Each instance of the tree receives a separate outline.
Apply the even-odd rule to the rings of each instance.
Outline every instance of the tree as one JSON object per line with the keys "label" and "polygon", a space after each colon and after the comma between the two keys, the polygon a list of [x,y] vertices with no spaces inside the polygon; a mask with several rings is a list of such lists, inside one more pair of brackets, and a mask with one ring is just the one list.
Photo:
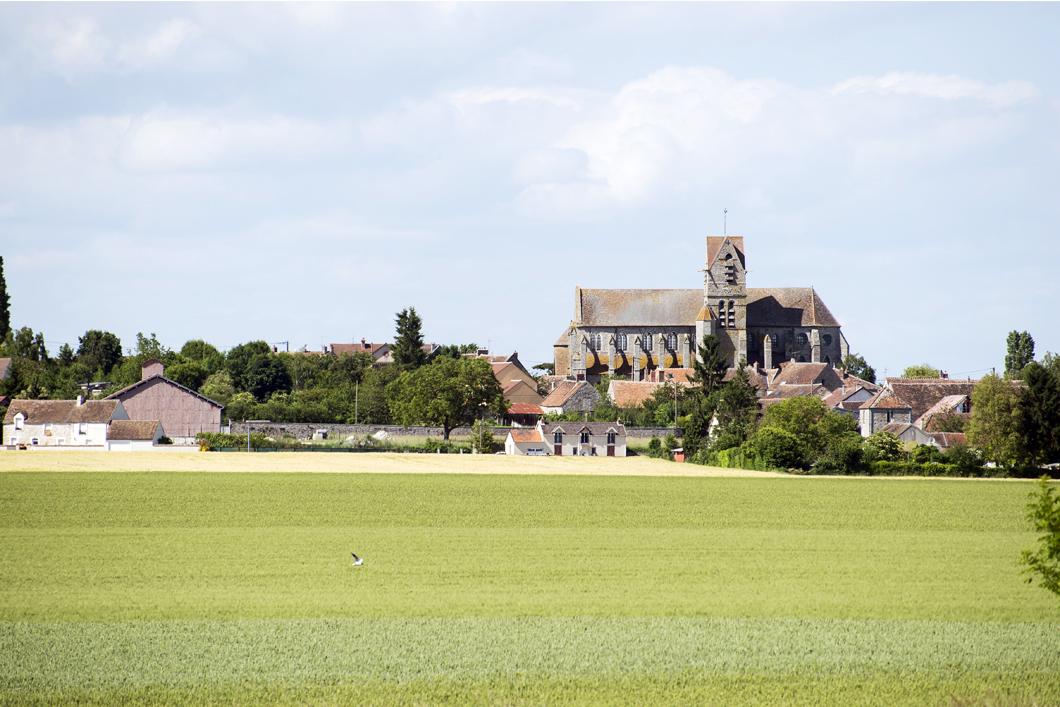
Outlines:
{"label": "tree", "polygon": [[1027,516],[1038,533],[1038,547],[1034,550],[1024,550],[1021,556],[1021,562],[1026,565],[1027,583],[1032,582],[1036,574],[1040,586],[1060,596],[1060,496],[1056,492],[1056,488],[1049,483],[1048,477],[1041,477],[1039,484],[1039,491],[1033,494],[1027,510]]}
{"label": "tree", "polygon": [[197,362],[203,365],[209,374],[214,374],[224,366],[224,357],[219,350],[204,340],[194,339],[186,342],[181,348],[179,352],[180,357],[189,362]]}
{"label": "tree", "polygon": [[738,446],[748,439],[754,430],[758,410],[757,391],[751,384],[745,366],[739,366],[731,380],[721,386],[718,392],[715,412],[718,422],[718,433],[713,444],[715,450]]}
{"label": "tree", "polygon": [[[766,410],[761,423],[762,427],[770,427],[784,431],[790,434],[798,441],[800,454],[807,464],[813,464],[829,448],[840,443],[844,438],[861,440],[856,430],[856,422],[852,417],[828,409],[820,398],[812,396],[801,396],[791,398],[769,406]],[[787,466],[798,466],[796,463]]]}
{"label": "tree", "polygon": [[757,429],[748,442],[748,446],[763,463],[775,468],[804,468],[807,463],[802,451],[802,444],[795,434],[783,429],[764,425]]}
{"label": "tree", "polygon": [[422,322],[414,307],[410,307],[398,313],[396,317],[396,336],[393,348],[393,355],[394,363],[404,368],[415,368],[424,364],[426,360],[426,354],[423,350]]}
{"label": "tree", "polygon": [[477,354],[479,348],[477,344],[472,343],[466,344],[449,344],[438,347],[436,356],[447,356],[453,358],[459,358],[466,354]]}
{"label": "tree", "polygon": [[120,339],[112,333],[100,330],[88,330],[79,340],[77,355],[78,361],[85,364],[92,371],[100,371],[105,375],[122,360],[122,351]]}
{"label": "tree", "polygon": [[720,351],[720,342],[713,334],[705,334],[698,348],[698,354],[693,362],[695,380],[700,383],[704,396],[711,396],[718,390],[722,383],[727,367],[726,362]]}
{"label": "tree", "polygon": [[257,357],[267,356],[272,353],[271,346],[267,343],[259,340],[238,345],[229,350],[225,358],[225,366],[231,376],[232,382],[236,389],[240,391],[245,391],[249,390],[246,374],[253,360]]}
{"label": "tree", "polygon": [[1023,446],[1018,428],[1019,418],[1019,393],[1015,385],[992,374],[982,378],[976,385],[972,394],[972,413],[966,429],[969,444],[980,451],[984,459],[1000,466],[1011,467],[1017,464],[1023,456]]}
{"label": "tree", "polygon": [[547,375],[555,375],[555,364],[552,362],[546,362],[544,363],[540,363],[533,366],[531,370],[541,371],[542,374]]}
{"label": "tree", "polygon": [[902,378],[940,378],[941,374],[939,370],[926,363],[910,366],[902,372]]}
{"label": "tree", "polygon": [[169,366],[166,370],[166,377],[184,386],[193,390],[198,390],[205,382],[209,374],[206,368],[201,362],[195,361],[186,361]]}
{"label": "tree", "polygon": [[428,424],[443,427],[443,439],[448,440],[452,429],[461,425],[469,425],[485,414],[503,415],[507,408],[503,392],[488,363],[480,359],[463,359],[441,358],[428,365],[404,372],[386,390],[393,416],[402,424]]}
{"label": "tree", "polygon": [[253,411],[256,406],[256,402],[252,394],[244,391],[234,394],[227,404],[225,411],[226,416],[231,420],[244,420],[253,418]]}
{"label": "tree", "polygon": [[229,401],[235,395],[235,391],[230,374],[226,370],[221,370],[207,377],[199,390],[201,394],[223,405],[227,405]]}
{"label": "tree", "polygon": [[863,444],[868,461],[895,461],[901,456],[902,444],[898,437],[888,431],[877,431],[865,440]]}
{"label": "tree", "polygon": [[48,359],[47,353],[42,333],[36,333],[29,327],[22,327],[14,333],[11,350],[12,356],[42,362]]}
{"label": "tree", "polygon": [[74,349],[67,343],[63,343],[58,352],[58,361],[61,367],[67,367],[74,363],[75,357]]}
{"label": "tree", "polygon": [[244,373],[244,382],[247,391],[253,394],[258,401],[265,402],[273,394],[279,392],[290,392],[292,385],[291,379],[286,367],[274,355],[258,355],[253,357]]}
{"label": "tree", "polygon": [[144,335],[141,331],[136,334],[136,342],[135,354],[141,364],[146,361],[153,359],[161,361],[165,360],[171,352],[157,338],[156,334],[152,332],[149,337]]}
{"label": "tree", "polygon": [[1034,360],[1034,341],[1028,331],[1021,332],[1013,330],[1008,335],[1006,340],[1005,377],[1019,379],[1024,368]]}
{"label": "tree", "polygon": [[849,354],[842,359],[841,367],[849,374],[871,383],[876,383],[876,373],[873,367],[872,368],[860,354]]}
{"label": "tree", "polygon": [[1025,462],[1036,466],[1060,460],[1060,380],[1039,364],[1032,362],[1021,370],[1025,385],[1018,403],[1017,430],[1022,439]]}
{"label": "tree", "polygon": [[7,290],[6,281],[3,265],[3,257],[0,255],[0,341],[5,340],[11,331],[10,320],[10,297]]}

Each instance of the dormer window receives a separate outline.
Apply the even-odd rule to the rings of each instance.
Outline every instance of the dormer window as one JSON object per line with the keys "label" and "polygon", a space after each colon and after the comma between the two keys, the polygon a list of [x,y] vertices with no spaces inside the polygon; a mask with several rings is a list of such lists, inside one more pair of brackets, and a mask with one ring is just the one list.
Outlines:
{"label": "dormer window", "polygon": [[24,414],[20,412],[14,416],[14,430],[22,430],[24,427],[24,422],[25,418]]}
{"label": "dormer window", "polygon": [[616,444],[616,432],[607,432],[607,444],[612,445]]}
{"label": "dormer window", "polygon": [[554,434],[554,444],[562,444],[563,438],[563,433],[560,431],[556,431]]}
{"label": "dormer window", "polygon": [[581,432],[580,439],[581,444],[589,444],[590,438],[590,432],[586,430]]}

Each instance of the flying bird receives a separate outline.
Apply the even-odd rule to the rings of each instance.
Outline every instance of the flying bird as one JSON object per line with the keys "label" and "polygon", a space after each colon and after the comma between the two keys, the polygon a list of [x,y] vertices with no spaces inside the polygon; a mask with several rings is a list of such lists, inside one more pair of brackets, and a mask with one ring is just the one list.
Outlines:
{"label": "flying bird", "polygon": [[359,566],[363,564],[363,559],[355,553],[351,552],[352,560],[354,566]]}

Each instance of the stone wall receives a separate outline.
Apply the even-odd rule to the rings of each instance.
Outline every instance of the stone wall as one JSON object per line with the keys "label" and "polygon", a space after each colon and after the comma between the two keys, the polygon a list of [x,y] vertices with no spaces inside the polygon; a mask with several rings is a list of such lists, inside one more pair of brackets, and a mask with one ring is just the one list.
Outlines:
{"label": "stone wall", "polygon": [[[439,427],[379,425],[363,425],[319,423],[278,422],[260,425],[252,425],[252,431],[274,437],[286,436],[304,440],[311,439],[316,430],[328,430],[328,440],[341,440],[351,436],[363,437],[384,429],[390,436],[432,438],[441,439],[443,430]],[[674,431],[672,427],[656,428],[640,428],[626,427],[627,436],[633,438],[664,437]],[[469,427],[459,427],[451,431],[451,437],[468,437],[473,433]],[[245,435],[247,431],[245,422],[232,422],[231,433]],[[494,438],[504,439],[510,427],[493,427]],[[683,433],[679,428],[677,437]]]}

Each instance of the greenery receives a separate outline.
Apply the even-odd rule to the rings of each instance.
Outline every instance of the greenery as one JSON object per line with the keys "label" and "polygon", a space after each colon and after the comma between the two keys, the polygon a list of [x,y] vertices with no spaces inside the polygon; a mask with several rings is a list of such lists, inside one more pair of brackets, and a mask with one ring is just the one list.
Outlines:
{"label": "greenery", "polygon": [[941,378],[941,372],[937,369],[926,363],[907,367],[903,372],[901,378]]}
{"label": "greenery", "polygon": [[396,317],[396,337],[392,349],[393,360],[396,365],[403,367],[414,368],[424,364],[426,360],[426,354],[423,350],[422,321],[414,308],[410,307],[398,313]]}
{"label": "greenery", "polygon": [[1020,378],[1024,368],[1034,360],[1034,341],[1029,332],[1012,330],[1008,335],[1006,340],[1005,373],[1005,378]]}
{"label": "greenery", "polygon": [[1024,383],[1017,406],[1017,430],[1022,447],[1022,461],[1028,466],[1034,467],[1050,463],[1060,462],[1060,378],[1036,362],[1032,362],[1022,369]]}
{"label": "greenery", "polygon": [[871,383],[876,383],[876,378],[875,369],[867,363],[863,356],[856,354],[849,354],[842,359],[841,367],[846,370],[849,374]]}
{"label": "greenery", "polygon": [[1055,486],[1050,484],[1047,477],[1041,477],[1037,493],[1033,494],[1027,510],[1027,517],[1031,522],[1038,537],[1038,547],[1034,550],[1025,550],[1021,556],[1022,563],[1026,566],[1029,583],[1036,578],[1041,587],[1060,596],[1060,497]]}
{"label": "greenery", "polygon": [[443,439],[448,440],[451,430],[456,427],[471,424],[485,415],[503,416],[506,406],[503,392],[488,363],[480,359],[440,357],[430,364],[402,373],[387,389],[391,410],[395,419],[402,425],[420,424],[441,426],[443,430]]}
{"label": "greenery", "polygon": [[694,380],[701,387],[703,395],[708,397],[712,395],[721,387],[727,368],[725,360],[720,351],[720,343],[717,337],[711,334],[705,334],[699,346],[698,355],[693,362],[694,374]]}
{"label": "greenery", "polygon": [[[442,703],[563,704],[577,703],[786,704],[1055,704],[1060,696],[1060,620],[1053,597],[1023,582],[1015,558],[1031,537],[1021,519],[1028,485],[1022,482],[594,477],[317,474],[154,473],[0,474],[0,553],[5,567],[0,622],[0,702],[16,704],[95,703]],[[366,560],[357,570],[350,565],[351,550]]]}
{"label": "greenery", "polygon": [[992,373],[982,378],[973,389],[971,417],[967,426],[968,442],[980,450],[985,460],[1004,467],[1014,467],[1022,458],[1022,443],[1019,436],[1018,423],[1019,390],[1015,387]]}
{"label": "greenery", "polygon": [[0,255],[0,342],[5,341],[11,332],[10,309],[10,296],[7,290],[6,279],[4,268],[3,257]]}
{"label": "greenery", "polygon": [[122,360],[122,350],[120,340],[114,333],[98,330],[89,330],[79,340],[79,344],[76,355],[79,363],[86,367],[89,372],[98,372],[103,375],[112,370]]}

